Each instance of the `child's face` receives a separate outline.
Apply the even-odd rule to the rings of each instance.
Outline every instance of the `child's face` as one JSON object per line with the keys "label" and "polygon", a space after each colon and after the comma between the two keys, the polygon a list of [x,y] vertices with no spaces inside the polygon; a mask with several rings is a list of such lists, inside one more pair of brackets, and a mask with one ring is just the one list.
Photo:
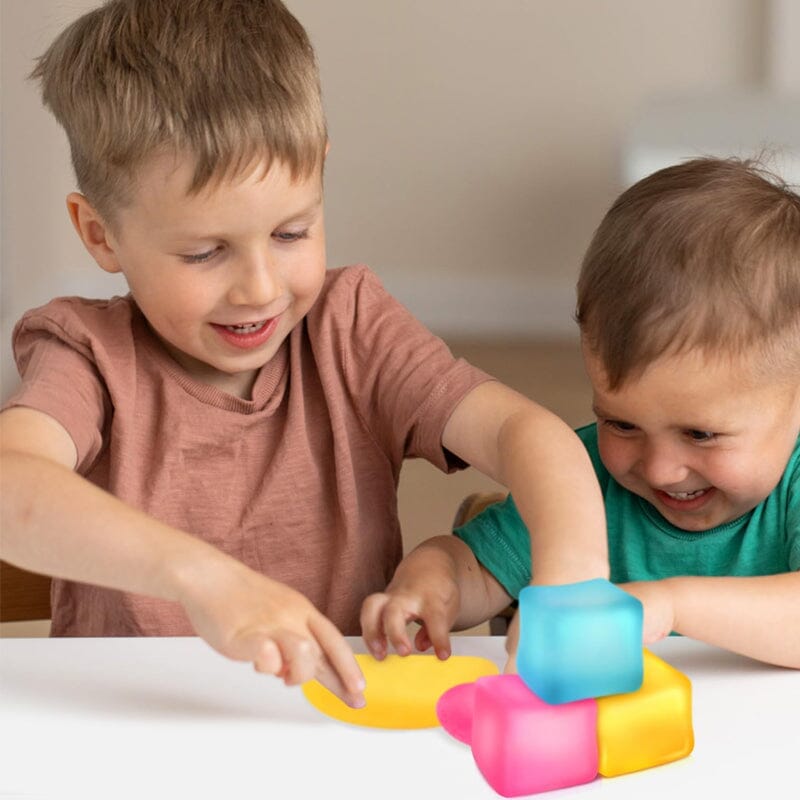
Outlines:
{"label": "child's face", "polygon": [[671,524],[688,531],[703,531],[738,518],[764,500],[779,482],[800,431],[800,388],[796,384],[758,381],[746,359],[738,363],[704,360],[697,352],[665,357],[650,365],[640,377],[631,379],[617,391],[609,392],[600,360],[584,349],[584,358],[593,389],[601,460],[616,481],[652,504]]}
{"label": "child's face", "polygon": [[213,384],[233,394],[247,397],[258,370],[273,357],[288,334],[312,307],[321,289],[326,270],[321,177],[292,183],[289,168],[275,161],[264,178],[260,167],[245,177],[206,187],[198,196],[185,194],[192,168],[188,160],[153,159],[138,177],[134,201],[119,212],[114,229],[119,235],[107,233],[110,248],[140,308],[175,360],[198,380]]}

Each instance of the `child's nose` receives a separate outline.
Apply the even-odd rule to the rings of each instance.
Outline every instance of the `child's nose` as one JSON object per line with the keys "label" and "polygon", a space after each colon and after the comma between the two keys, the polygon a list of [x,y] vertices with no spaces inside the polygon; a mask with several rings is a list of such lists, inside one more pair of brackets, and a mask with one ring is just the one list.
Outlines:
{"label": "child's nose", "polygon": [[654,448],[650,448],[643,453],[640,465],[642,475],[651,487],[668,490],[672,486],[676,486],[686,479],[689,470],[684,461],[676,451]]}
{"label": "child's nose", "polygon": [[266,306],[280,294],[280,287],[277,271],[267,256],[260,255],[244,260],[239,264],[232,284],[229,291],[229,302],[235,305]]}

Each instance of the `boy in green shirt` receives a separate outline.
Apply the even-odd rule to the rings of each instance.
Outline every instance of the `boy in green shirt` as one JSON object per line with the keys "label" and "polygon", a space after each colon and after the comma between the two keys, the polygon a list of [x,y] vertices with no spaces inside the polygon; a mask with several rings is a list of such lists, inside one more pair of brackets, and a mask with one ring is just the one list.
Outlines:
{"label": "boy in green shirt", "polygon": [[[771,663],[800,669],[800,196],[753,163],[735,160],[697,159],[657,172],[623,192],[601,223],[586,254],[578,285],[577,317],[597,422],[577,431],[592,460],[604,495],[612,580],[641,600],[644,607],[644,645],[675,632]],[[531,565],[528,531],[511,496],[489,506],[450,535],[425,541],[400,564],[386,592],[368,597],[362,609],[363,637],[377,658],[386,652],[387,640],[402,654],[412,649],[404,625],[412,618],[423,623],[415,642],[421,650],[433,645],[441,658],[449,654],[448,631],[476,625],[500,612],[529,583],[547,583]],[[518,632],[513,624],[507,647],[513,663]]]}

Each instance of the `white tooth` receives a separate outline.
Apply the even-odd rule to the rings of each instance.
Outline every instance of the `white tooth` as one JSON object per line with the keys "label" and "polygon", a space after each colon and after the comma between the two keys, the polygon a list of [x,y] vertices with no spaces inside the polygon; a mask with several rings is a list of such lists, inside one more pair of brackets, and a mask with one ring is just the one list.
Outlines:
{"label": "white tooth", "polygon": [[263,322],[261,323],[257,323],[242,325],[226,326],[226,328],[232,332],[237,333],[250,333],[259,330],[263,327],[265,323]]}
{"label": "white tooth", "polygon": [[702,489],[700,490],[696,490],[692,492],[666,492],[669,496],[675,499],[686,500],[703,494],[706,491]]}

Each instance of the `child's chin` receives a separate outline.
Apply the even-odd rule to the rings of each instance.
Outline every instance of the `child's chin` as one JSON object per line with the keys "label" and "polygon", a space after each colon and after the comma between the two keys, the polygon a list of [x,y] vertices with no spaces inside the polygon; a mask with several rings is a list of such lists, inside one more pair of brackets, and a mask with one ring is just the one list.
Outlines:
{"label": "child's chin", "polygon": [[702,532],[719,526],[730,520],[718,509],[714,509],[704,506],[699,509],[685,510],[676,509],[662,502],[654,503],[661,515],[674,526],[688,532]]}
{"label": "child's chin", "polygon": [[709,530],[723,524],[727,521],[724,517],[718,514],[697,514],[681,513],[661,507],[660,512],[668,521],[676,527],[691,533],[697,533]]}

